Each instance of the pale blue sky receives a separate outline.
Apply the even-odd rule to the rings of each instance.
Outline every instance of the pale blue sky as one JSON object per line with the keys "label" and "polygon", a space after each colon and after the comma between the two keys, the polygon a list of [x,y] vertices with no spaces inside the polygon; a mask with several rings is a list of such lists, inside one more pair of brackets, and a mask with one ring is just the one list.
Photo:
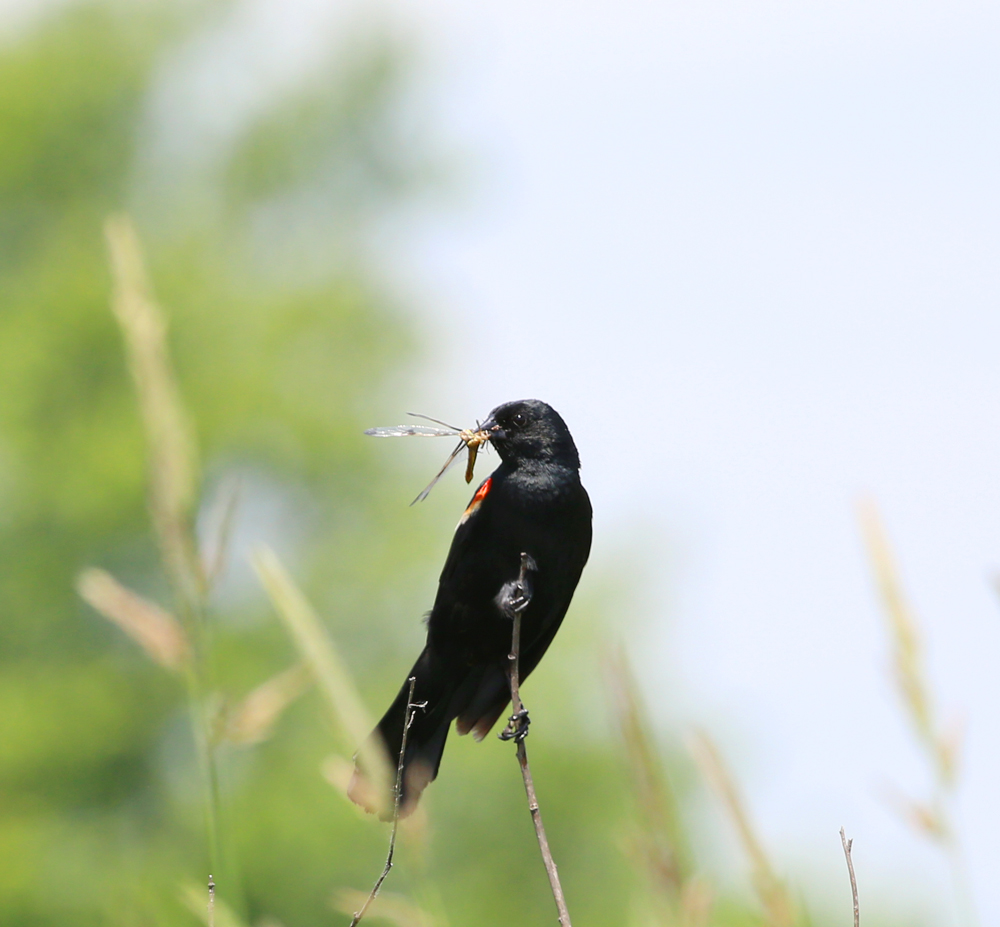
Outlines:
{"label": "pale blue sky", "polygon": [[945,717],[964,720],[967,737],[959,813],[983,924],[1000,922],[1000,804],[995,783],[1000,780],[1000,601],[988,582],[1000,559],[1000,11],[996,4],[903,3],[508,3],[489,7],[442,1],[400,3],[433,50],[450,134],[484,155],[476,204],[422,238],[414,258],[442,326],[459,333],[460,348],[431,391],[437,409],[466,418],[517,395],[545,397],[563,412],[578,439],[596,512],[598,558],[618,548],[637,522],[651,527],[667,566],[654,591],[665,618],[630,641],[659,716],[674,726],[708,724],[745,772],[749,801],[767,841],[788,871],[818,878],[834,896],[843,889],[838,827],[854,834],[868,887],[902,913],[938,909],[929,922],[951,924],[948,869],[889,813],[882,796],[890,783],[919,796],[926,781],[889,681],[889,649],[857,526],[855,503],[865,493],[878,499],[927,642],[928,668]]}

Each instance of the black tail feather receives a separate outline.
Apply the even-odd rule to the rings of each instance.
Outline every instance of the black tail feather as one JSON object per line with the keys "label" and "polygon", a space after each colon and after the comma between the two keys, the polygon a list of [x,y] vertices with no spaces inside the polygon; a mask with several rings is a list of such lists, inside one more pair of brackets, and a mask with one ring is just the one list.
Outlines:
{"label": "black tail feather", "polygon": [[[505,666],[495,664],[461,665],[455,659],[436,653],[428,644],[419,656],[402,687],[371,736],[385,752],[385,756],[394,786],[401,748],[409,695],[409,678],[415,678],[413,701],[417,706],[408,733],[403,768],[400,812],[403,817],[413,810],[424,788],[436,778],[452,720],[457,719],[458,734],[473,733],[477,740],[483,739],[502,714],[509,702],[509,682]],[[372,801],[372,787],[357,768],[348,795],[369,811],[379,810],[384,819],[391,819],[395,795],[384,795],[381,801]],[[530,646],[522,659],[522,680],[533,669],[552,636],[553,629],[539,647]]]}
{"label": "black tail feather", "polygon": [[[402,817],[411,812],[426,785],[436,777],[452,720],[463,710],[474,695],[482,676],[483,668],[469,667],[464,673],[456,672],[453,662],[434,653],[428,645],[420,655],[402,687],[371,736],[377,738],[386,755],[386,760],[393,773],[393,785],[401,751],[409,694],[409,678],[415,678],[413,702],[420,707],[415,708],[406,740],[400,805]],[[356,769],[355,778],[349,790],[350,797],[370,811],[375,810],[365,796],[370,794],[370,788],[362,785],[363,773]],[[391,796],[380,804],[383,818],[391,818],[393,801]]]}

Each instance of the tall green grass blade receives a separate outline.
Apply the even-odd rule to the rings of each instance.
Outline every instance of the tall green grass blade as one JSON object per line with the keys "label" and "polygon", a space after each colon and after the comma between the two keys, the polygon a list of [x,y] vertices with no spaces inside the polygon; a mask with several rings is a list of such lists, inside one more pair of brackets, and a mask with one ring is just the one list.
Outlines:
{"label": "tall green grass blade", "polygon": [[154,524],[164,557],[173,579],[190,602],[196,599],[203,585],[202,572],[195,553],[192,526],[192,514],[197,492],[197,469],[194,443],[170,363],[166,338],[167,324],[152,296],[137,235],[129,217],[121,215],[108,218],[105,227],[114,284],[112,308],[123,335],[130,372],[135,385],[148,446],[151,507]]}
{"label": "tall green grass blade", "polygon": [[329,634],[308,602],[273,552],[267,548],[261,548],[253,555],[253,565],[271,600],[290,633],[305,664],[310,667],[349,749],[356,747],[358,761],[371,781],[376,795],[389,796],[392,792],[392,771],[384,750],[369,737],[373,725],[349,670],[337,650]]}

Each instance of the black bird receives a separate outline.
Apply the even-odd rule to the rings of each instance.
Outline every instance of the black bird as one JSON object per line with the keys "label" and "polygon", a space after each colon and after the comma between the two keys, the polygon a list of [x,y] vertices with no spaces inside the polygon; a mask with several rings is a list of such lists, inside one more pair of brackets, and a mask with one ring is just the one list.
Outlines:
{"label": "black bird", "polygon": [[[415,677],[414,702],[426,702],[425,708],[416,711],[407,737],[400,813],[410,813],[426,785],[436,777],[452,719],[460,735],[472,732],[477,741],[485,737],[509,704],[508,654],[511,646],[511,605],[517,589],[522,552],[530,556],[530,598],[523,610],[519,667],[521,680],[527,677],[545,653],[566,613],[591,549],[592,508],[579,476],[580,459],[572,437],[561,416],[545,402],[524,399],[496,407],[482,426],[502,460],[498,468],[478,487],[458,525],[441,575],[434,605],[428,617],[426,646],[407,677]],[[371,735],[383,744],[390,767],[396,770],[409,694],[408,680]],[[373,811],[370,787],[357,768],[348,794],[358,803]]]}

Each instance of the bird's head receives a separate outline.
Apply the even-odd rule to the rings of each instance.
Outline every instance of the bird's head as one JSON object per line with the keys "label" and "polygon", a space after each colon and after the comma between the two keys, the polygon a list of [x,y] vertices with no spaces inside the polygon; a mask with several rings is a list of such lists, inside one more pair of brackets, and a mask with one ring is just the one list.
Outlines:
{"label": "bird's head", "polygon": [[489,433],[490,440],[503,460],[513,462],[536,460],[558,463],[573,469],[579,469],[580,463],[575,443],[562,417],[549,405],[539,400],[529,399],[505,403],[495,408],[480,428]]}

